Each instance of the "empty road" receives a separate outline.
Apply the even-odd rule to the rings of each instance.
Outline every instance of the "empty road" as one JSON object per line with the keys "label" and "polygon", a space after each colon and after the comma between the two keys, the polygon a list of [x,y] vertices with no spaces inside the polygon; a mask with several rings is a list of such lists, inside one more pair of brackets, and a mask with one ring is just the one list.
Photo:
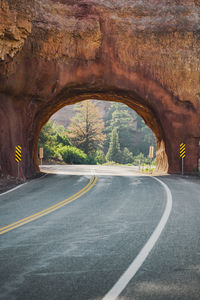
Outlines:
{"label": "empty road", "polygon": [[7,300],[112,300],[116,299],[125,300],[200,300],[200,180],[196,178],[173,176],[166,176],[154,177],[140,175],[133,167],[55,166],[51,167],[45,166],[44,170],[49,171],[47,175],[26,184],[17,189],[5,194],[0,195],[0,299]]}

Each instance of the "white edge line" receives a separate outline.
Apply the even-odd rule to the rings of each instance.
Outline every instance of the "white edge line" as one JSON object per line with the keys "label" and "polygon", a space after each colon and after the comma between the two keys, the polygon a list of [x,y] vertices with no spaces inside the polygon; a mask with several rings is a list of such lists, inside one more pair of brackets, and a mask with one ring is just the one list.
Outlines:
{"label": "white edge line", "polygon": [[18,189],[27,184],[27,182],[22,184],[21,184],[7,191],[0,194],[0,197],[13,191]]}
{"label": "white edge line", "polygon": [[40,177],[36,179],[32,179],[31,181],[21,184],[7,191],[0,194],[0,197],[9,193],[20,188],[29,183],[33,181],[34,180],[40,179],[45,177],[45,176],[49,174],[47,173],[45,174]]}
{"label": "white edge line", "polygon": [[166,205],[165,210],[160,221],[152,234],[142,249],[137,256],[133,261],[131,264],[111,289],[102,299],[103,300],[115,300],[121,293],[127,285],[129,282],[135,275],[142,265],[159,238],[167,222],[171,212],[172,206],[172,196],[171,192],[169,188],[164,182],[157,178],[153,176],[151,177],[153,178],[159,182],[164,188],[166,192],[167,196],[167,201]]}

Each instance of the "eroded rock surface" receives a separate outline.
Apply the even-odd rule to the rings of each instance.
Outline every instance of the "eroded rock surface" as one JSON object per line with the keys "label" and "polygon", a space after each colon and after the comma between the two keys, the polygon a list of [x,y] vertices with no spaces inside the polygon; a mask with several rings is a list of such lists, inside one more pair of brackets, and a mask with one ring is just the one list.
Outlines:
{"label": "eroded rock surface", "polygon": [[200,152],[199,142],[200,138],[200,1],[184,0],[180,1],[168,0],[86,0],[53,0],[0,0],[0,132],[1,136],[0,143],[1,150],[0,162],[3,172],[16,176],[16,165],[13,158],[15,145],[20,143],[23,148],[23,160],[21,175],[27,177],[37,172],[37,139],[41,128],[51,115],[64,105],[93,97],[97,99],[119,101],[126,103],[141,115],[157,136],[158,144],[158,167],[168,172],[180,172],[179,144],[183,141],[187,144],[186,171],[190,172],[197,169]]}
{"label": "eroded rock surface", "polygon": [[16,54],[22,50],[25,41],[31,32],[32,23],[31,22],[31,18],[28,8],[26,11],[26,7],[23,7],[23,11],[20,12],[19,8],[13,7],[9,5],[8,1],[1,0],[0,5],[1,3],[0,16],[0,61],[6,61],[10,58],[13,58]]}

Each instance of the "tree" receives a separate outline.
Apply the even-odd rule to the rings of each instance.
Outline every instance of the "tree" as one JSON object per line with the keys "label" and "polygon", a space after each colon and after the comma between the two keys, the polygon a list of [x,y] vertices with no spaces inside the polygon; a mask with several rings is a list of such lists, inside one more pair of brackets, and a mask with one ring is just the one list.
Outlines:
{"label": "tree", "polygon": [[110,143],[108,151],[106,155],[106,160],[108,161],[112,161],[120,163],[121,161],[121,153],[119,139],[117,128],[114,128],[112,132],[111,139],[110,138]]}
{"label": "tree", "polygon": [[48,121],[44,126],[41,131],[39,139],[38,146],[39,148],[43,148],[44,150],[44,159],[47,160],[54,157],[55,152],[54,151],[54,147],[56,142],[56,138],[55,133],[53,129],[53,125],[52,121]]}
{"label": "tree", "polygon": [[87,154],[93,155],[98,149],[102,148],[105,138],[105,136],[103,132],[104,128],[104,124],[100,116],[100,112],[95,103],[89,100],[87,100],[76,106],[76,113],[71,122],[68,128],[68,136],[73,146],[77,147],[82,150]]}
{"label": "tree", "polygon": [[152,131],[138,115],[137,118],[137,128],[138,128],[135,138],[134,155],[139,155],[137,154],[142,153],[146,156],[148,156],[150,146],[153,145],[156,150],[156,140],[155,136]]}
{"label": "tree", "polygon": [[132,151],[133,151],[134,145],[134,137],[136,130],[137,126],[136,119],[136,113],[128,107],[125,105],[121,103],[115,103],[110,107],[106,124],[107,124],[106,132],[108,137],[107,143],[105,143],[105,147],[107,150],[108,146],[109,142],[108,142],[111,135],[113,128],[117,128],[119,136],[119,141],[122,148],[127,148]]}
{"label": "tree", "polygon": [[132,163],[133,163],[133,159],[134,160],[132,152],[129,151],[128,148],[125,147],[123,150],[122,155],[121,163],[125,164]]}
{"label": "tree", "polygon": [[104,164],[106,161],[105,155],[103,151],[101,150],[97,150],[95,157],[96,160],[98,164]]}
{"label": "tree", "polygon": [[109,142],[113,128],[118,128],[119,140],[121,148],[126,148],[130,151],[136,155],[141,152],[148,156],[149,146],[153,144],[155,148],[156,145],[155,137],[153,133],[150,128],[148,128],[142,118],[137,115],[135,111],[134,111],[123,103],[115,103],[111,105],[111,106],[107,114],[106,123],[107,126],[105,131],[107,135],[107,139],[104,145],[106,151],[109,146]]}
{"label": "tree", "polygon": [[44,126],[41,131],[38,144],[38,147],[44,149],[44,160],[48,160],[52,158],[58,158],[58,152],[57,150],[63,146],[71,145],[70,144],[68,137],[67,139],[66,133],[67,133],[64,127],[59,125],[55,122],[52,122],[50,119]]}
{"label": "tree", "polygon": [[56,140],[56,144],[60,144],[64,146],[70,146],[71,144],[68,137],[67,136],[67,132],[64,126],[56,124],[58,123],[54,121],[52,125],[52,127]]}

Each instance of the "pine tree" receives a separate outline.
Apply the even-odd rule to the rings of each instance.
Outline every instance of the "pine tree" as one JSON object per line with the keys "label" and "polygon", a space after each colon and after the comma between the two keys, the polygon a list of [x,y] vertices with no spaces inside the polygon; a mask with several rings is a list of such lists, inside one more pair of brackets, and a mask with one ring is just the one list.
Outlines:
{"label": "pine tree", "polygon": [[109,142],[113,128],[117,128],[119,136],[119,140],[121,149],[126,148],[130,151],[136,155],[141,152],[148,156],[149,146],[153,144],[156,148],[156,142],[155,137],[150,128],[148,128],[142,119],[137,115],[135,111],[134,111],[123,103],[113,103],[110,108],[107,115],[106,125],[106,130],[107,138],[104,144],[105,150],[107,150],[109,146]]}
{"label": "pine tree", "polygon": [[109,161],[113,161],[117,163],[121,162],[121,152],[120,148],[119,137],[118,133],[117,128],[114,128],[112,132],[110,142],[108,151],[106,156],[106,160]]}
{"label": "pine tree", "polygon": [[[108,114],[106,133],[107,133],[108,137],[111,137],[112,129],[117,128],[119,136],[119,141],[122,148],[126,147],[130,150],[133,151],[134,145],[134,136],[137,128],[136,117],[136,113],[128,107],[125,105],[121,103],[113,103],[111,107]],[[105,142],[105,148],[108,148],[108,140],[106,144]]]}
{"label": "pine tree", "polygon": [[99,110],[95,103],[89,100],[87,100],[76,106],[76,113],[71,122],[68,128],[68,136],[73,146],[77,147],[82,150],[87,154],[93,155],[98,149],[102,148],[104,141],[106,136],[103,133],[104,128],[104,124],[100,116]]}

